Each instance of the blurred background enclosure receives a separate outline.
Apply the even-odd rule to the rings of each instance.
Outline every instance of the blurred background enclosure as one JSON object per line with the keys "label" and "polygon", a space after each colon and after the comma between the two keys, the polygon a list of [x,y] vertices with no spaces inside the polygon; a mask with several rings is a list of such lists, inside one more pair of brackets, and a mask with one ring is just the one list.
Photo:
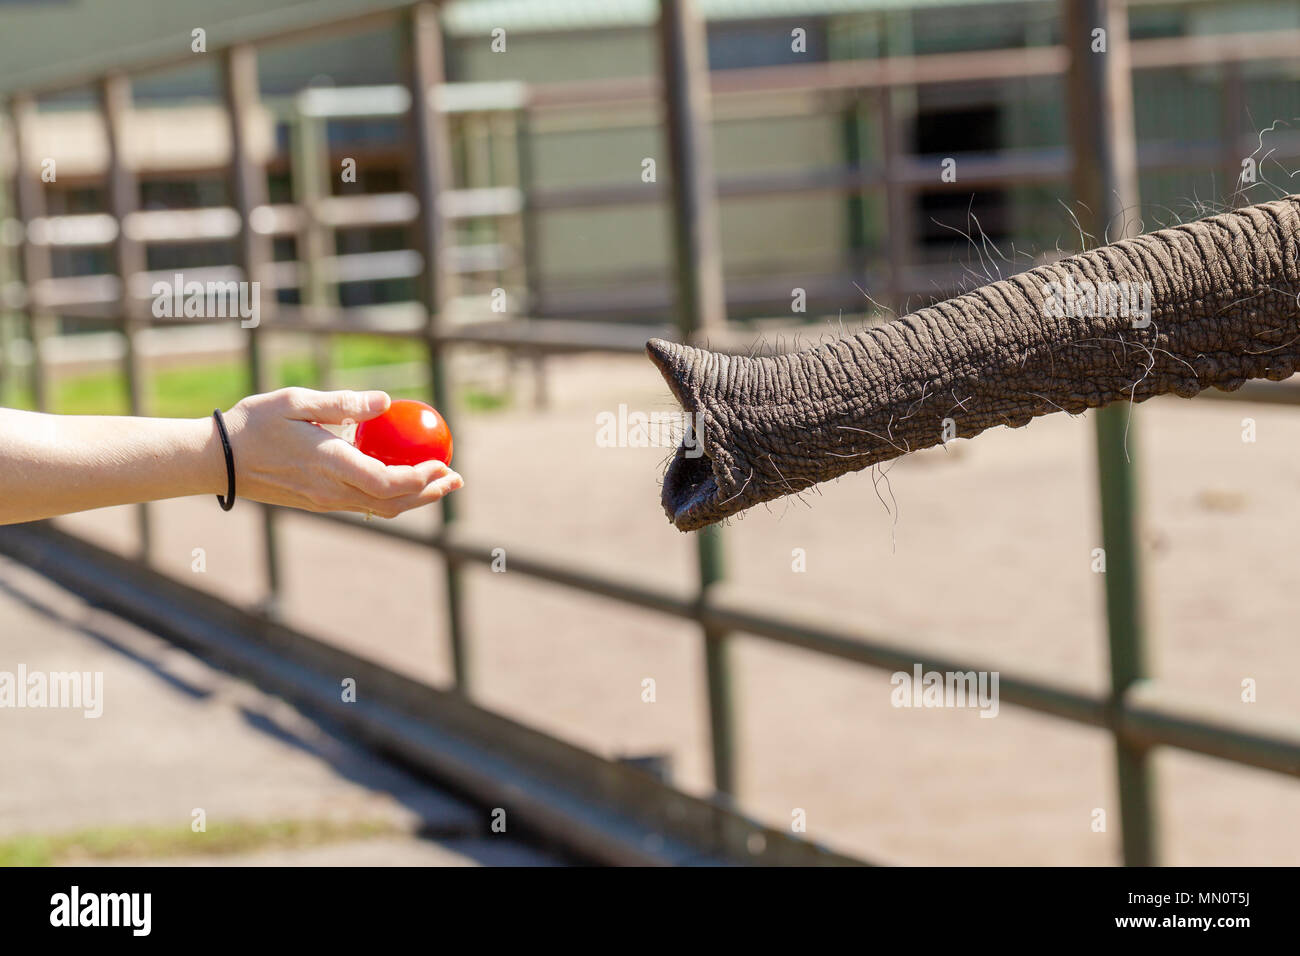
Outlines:
{"label": "blurred background enclosure", "polygon": [[[1032,255],[1078,244],[1060,204],[1068,199],[1061,64],[1021,52],[1047,50],[1062,41],[1057,3],[784,1],[703,0],[715,88],[713,150],[721,200],[721,243],[732,319],[789,315],[791,286],[809,290],[807,318],[863,311],[862,287],[889,308],[913,307],[959,289],[972,259],[968,234]],[[457,189],[500,191],[464,196],[455,266],[467,294],[503,287],[525,299],[532,317],[660,318],[671,308],[669,226],[659,189],[641,182],[641,160],[663,152],[659,107],[644,79],[657,72],[654,2],[496,2],[448,2],[443,18],[450,132]],[[1287,2],[1221,3],[1132,3],[1131,35],[1138,42],[1248,34],[1270,39],[1235,56],[1206,57],[1202,47],[1153,43],[1135,48],[1134,92],[1145,224],[1190,217],[1230,193],[1263,128],[1300,115],[1294,59],[1267,55],[1300,28],[1300,8]],[[261,105],[252,131],[274,205],[299,199],[411,193],[401,93],[402,40],[389,23],[266,49],[259,54]],[[199,25],[219,38],[386,4],[229,1],[216,10],[198,0],[4,4],[7,28],[0,40],[0,83],[9,89],[111,62],[145,62]],[[135,109],[126,143],[139,181],[141,211],[228,207],[219,63],[196,56],[192,65],[133,78]],[[275,284],[286,301],[298,301],[308,290],[354,305],[410,300],[414,261],[401,255],[410,209],[394,202],[372,225],[277,224]],[[32,151],[62,161],[45,198],[49,215],[105,213],[107,148],[91,87],[41,99],[30,135]],[[233,261],[229,238],[167,240],[160,235],[146,244],[149,271],[218,266]],[[55,277],[83,277],[111,272],[102,232],[100,244],[60,242],[53,257]],[[937,55],[952,81],[896,70],[883,90],[860,62]],[[1300,148],[1289,126],[1268,135],[1258,158],[1285,165]],[[310,278],[289,267],[312,241],[331,262]],[[347,156],[357,161],[355,183],[330,174]],[[959,163],[955,183],[937,175],[945,157]],[[505,52],[492,50],[492,29],[506,29]],[[959,55],[1017,50],[1013,58]]]}

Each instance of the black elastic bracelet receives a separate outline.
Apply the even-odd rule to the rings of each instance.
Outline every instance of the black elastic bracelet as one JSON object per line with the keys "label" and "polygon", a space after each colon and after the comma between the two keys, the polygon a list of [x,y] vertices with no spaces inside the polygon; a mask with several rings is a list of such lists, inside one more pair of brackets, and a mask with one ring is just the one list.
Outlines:
{"label": "black elastic bracelet", "polygon": [[224,500],[220,494],[216,496],[223,510],[230,511],[235,501],[236,489],[235,470],[232,451],[226,427],[220,409],[214,409],[213,416],[217,424],[223,447],[228,478],[228,491]]}

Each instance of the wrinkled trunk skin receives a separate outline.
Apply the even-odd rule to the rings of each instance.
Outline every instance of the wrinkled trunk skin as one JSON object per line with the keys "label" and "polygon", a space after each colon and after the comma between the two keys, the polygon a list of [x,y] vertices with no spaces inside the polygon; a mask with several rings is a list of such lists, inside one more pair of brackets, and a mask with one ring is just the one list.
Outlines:
{"label": "wrinkled trunk skin", "polygon": [[[1293,196],[1119,242],[1039,267],[837,341],[794,354],[750,359],[651,340],[646,349],[685,411],[693,413],[704,457],[692,457],[679,449],[664,478],[662,502],[671,521],[682,531],[696,530],[756,505],[944,441],[944,419],[951,419],[957,437],[970,438],[993,426],[1021,427],[1037,416],[1059,411],[1075,413],[1121,400],[1141,401],[1166,392],[1189,398],[1209,386],[1232,391],[1249,379],[1284,380],[1294,373],[1300,352],[1300,196]],[[1050,286],[1068,283],[1142,283],[1150,287],[1150,325],[1137,329],[1131,316],[1071,317],[1050,304]]]}

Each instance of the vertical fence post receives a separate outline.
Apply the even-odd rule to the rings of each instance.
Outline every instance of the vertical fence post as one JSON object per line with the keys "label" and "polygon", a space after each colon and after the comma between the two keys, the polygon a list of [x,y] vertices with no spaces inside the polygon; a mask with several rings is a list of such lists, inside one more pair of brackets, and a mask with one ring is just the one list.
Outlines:
{"label": "vertical fence post", "polygon": [[[436,5],[426,2],[410,8],[404,23],[407,76],[411,94],[410,129],[414,148],[413,169],[415,190],[421,207],[416,224],[416,246],[423,259],[423,275],[417,292],[427,315],[426,334],[431,379],[430,390],[434,405],[445,414],[450,414],[452,393],[448,380],[447,346],[442,337],[444,307],[450,296],[449,229],[442,213],[441,194],[451,186],[451,162],[448,126],[444,113],[437,107],[436,92],[445,79],[441,29]],[[464,630],[462,580],[459,567],[448,559],[444,565],[451,660],[457,690],[468,694],[470,678]],[[454,496],[447,496],[441,502],[443,532],[450,531],[457,516]]]}
{"label": "vertical fence post", "polygon": [[[516,232],[523,275],[523,284],[527,315],[535,316],[539,314],[543,296],[541,265],[541,236],[538,210],[535,203],[536,179],[535,136],[530,94],[518,105],[513,118],[512,135],[514,139],[516,182],[520,195],[520,208]],[[539,410],[545,410],[549,402],[545,356],[537,352],[533,364],[534,386],[534,406]],[[519,356],[509,356],[512,380]]]}
{"label": "vertical fence post", "polygon": [[[267,391],[271,384],[261,323],[275,315],[276,290],[267,282],[273,247],[268,236],[258,232],[254,224],[255,210],[268,204],[268,189],[265,169],[254,157],[249,137],[259,97],[259,79],[256,49],[241,44],[226,50],[224,60],[224,92],[230,128],[230,184],[233,203],[241,221],[237,245],[237,264],[246,283],[258,282],[258,326],[248,328],[248,361],[252,389],[259,393]],[[264,555],[267,578],[267,593],[263,610],[270,616],[278,616],[281,580],[278,541],[277,514],[270,505],[262,504]]]}
{"label": "vertical fence post", "polygon": [[[683,339],[689,341],[725,328],[726,314],[711,143],[709,74],[705,25],[692,0],[661,0],[659,34],[667,142],[669,150],[678,320]],[[704,627],[705,657],[715,789],[733,795],[736,785],[734,715],[726,632]],[[725,574],[721,534],[716,526],[696,533],[701,602]]]}
{"label": "vertical fence post", "polygon": [[[730,644],[727,632],[707,626],[703,628],[712,762],[715,788],[725,794],[734,795],[736,791],[735,710],[730,662]],[[715,525],[697,532],[696,537],[701,602],[705,600],[711,587],[725,579],[724,547],[720,529]]]}
{"label": "vertical fence post", "polygon": [[[534,197],[536,187],[533,125],[529,96],[517,105],[506,127],[514,145],[513,158],[514,181],[520,196],[519,214],[511,227],[511,236],[519,250],[519,264],[523,270],[522,285],[527,314],[536,316],[541,298],[540,253],[541,243]],[[547,362],[544,353],[536,352],[531,356],[534,390],[534,408],[545,411],[549,404],[547,381]],[[514,354],[507,357],[512,384],[522,355]],[[499,229],[504,220],[497,219]]]}
{"label": "vertical fence post", "polygon": [[16,271],[13,267],[13,254],[5,230],[9,223],[15,221],[10,218],[9,195],[6,181],[0,177],[0,407],[18,403],[16,390],[12,388],[16,375],[16,365],[14,361],[14,348],[15,336],[9,304],[9,296],[15,279]]}
{"label": "vertical fence post", "polygon": [[905,180],[903,164],[908,151],[903,140],[905,131],[897,109],[898,92],[886,85],[879,90],[878,102],[887,228],[886,248],[889,271],[887,304],[897,317],[905,313],[909,282],[907,275],[913,243],[913,210],[909,207],[914,194]]}
{"label": "vertical fence post", "polygon": [[[308,111],[309,99],[299,95],[293,115],[290,142],[293,202],[299,207],[301,219],[296,237],[300,304],[306,308],[338,306],[337,288],[329,283],[322,273],[321,259],[334,254],[333,231],[319,220],[318,201],[330,195],[328,172],[329,153],[326,121]],[[312,335],[311,347],[318,388],[333,388],[332,338],[322,335]]]}
{"label": "vertical fence post", "polygon": [[517,183],[521,195],[520,230],[521,257],[528,315],[535,316],[539,313],[543,295],[541,260],[540,210],[536,207],[536,151],[535,132],[530,93],[515,114],[515,136],[518,174]]}
{"label": "vertical fence post", "polygon": [[[1224,194],[1234,209],[1238,204],[1238,189],[1244,189],[1247,184],[1242,182],[1242,162],[1245,157],[1241,154],[1243,117],[1248,116],[1248,107],[1241,61],[1231,60],[1222,65],[1221,111],[1220,118],[1223,154]],[[1256,162],[1262,161],[1263,156],[1256,156]]]}
{"label": "vertical fence post", "polygon": [[[129,409],[132,415],[148,415],[149,404],[147,373],[139,349],[139,334],[146,324],[142,313],[143,303],[135,294],[134,282],[147,268],[145,249],[143,244],[131,237],[128,220],[139,208],[139,189],[136,176],[125,154],[126,128],[132,108],[132,91],[129,77],[118,71],[105,76],[101,84],[101,102],[108,146],[107,190],[109,211],[118,226],[112,249],[115,269],[120,282],[119,304],[120,328],[124,341],[123,365],[127,386]],[[142,503],[135,506],[141,560],[148,564],[151,549],[150,504]]]}
{"label": "vertical fence post", "polygon": [[[909,135],[917,110],[917,86],[900,87],[886,84],[879,89],[878,102],[887,228],[886,250],[889,270],[888,306],[898,316],[905,314],[910,290],[910,271],[916,257],[917,242],[914,202],[917,194],[907,180],[905,162],[910,152]],[[881,27],[885,35],[886,48],[890,57],[913,55],[916,48],[911,18],[904,12],[884,12]]]}
{"label": "vertical fence post", "polygon": [[[10,181],[16,173],[0,161],[0,407],[11,404],[8,398],[16,367],[13,361],[13,334],[9,304],[11,289],[17,275],[14,265],[16,242],[10,231],[14,222],[10,186]],[[0,122],[6,130],[12,131],[12,119],[0,114]],[[7,145],[12,145],[13,140],[11,132]]]}
{"label": "vertical fence post", "polygon": [[[1101,242],[1104,234],[1136,218],[1138,195],[1126,5],[1124,0],[1065,0],[1065,36],[1070,55],[1068,81],[1074,167],[1074,185],[1081,225]],[[1139,562],[1136,441],[1132,406],[1118,403],[1095,412],[1102,532],[1106,558],[1105,586],[1110,656],[1112,707],[1118,708],[1133,684],[1146,677],[1145,612]],[[1156,860],[1152,777],[1148,749],[1134,745],[1115,734],[1123,855],[1127,865],[1153,865]],[[1105,52],[1093,52],[1097,30],[1104,30]]]}
{"label": "vertical fence post", "polygon": [[[867,196],[860,184],[845,195],[846,233],[850,271],[858,279],[865,279],[870,240]],[[855,93],[843,109],[840,118],[841,137],[846,163],[859,180],[864,176],[868,152],[866,145],[863,99]]]}
{"label": "vertical fence post", "polygon": [[667,145],[669,149],[678,317],[682,327],[692,338],[725,329],[726,315],[710,128],[711,118],[709,74],[705,25],[692,0],[662,0],[659,33]]}
{"label": "vertical fence post", "polygon": [[[20,274],[15,267],[21,239],[12,232],[15,225],[22,225],[15,217],[10,190],[10,180],[16,181],[19,164],[16,148],[10,155],[16,166],[0,169],[0,407],[18,403],[16,382],[17,366],[14,357],[16,334],[10,296]],[[9,145],[14,146],[13,120],[0,115],[0,120],[10,132]]]}
{"label": "vertical fence post", "polygon": [[52,275],[50,246],[33,242],[30,232],[30,224],[46,215],[46,199],[41,175],[32,164],[41,158],[31,154],[31,128],[37,112],[35,100],[29,94],[16,94],[11,102],[15,149],[15,196],[17,217],[23,226],[20,257],[25,293],[25,310],[28,338],[31,348],[30,381],[35,408],[43,412],[53,411],[54,397],[45,344],[55,331],[56,319],[42,308],[39,301],[40,285]]}

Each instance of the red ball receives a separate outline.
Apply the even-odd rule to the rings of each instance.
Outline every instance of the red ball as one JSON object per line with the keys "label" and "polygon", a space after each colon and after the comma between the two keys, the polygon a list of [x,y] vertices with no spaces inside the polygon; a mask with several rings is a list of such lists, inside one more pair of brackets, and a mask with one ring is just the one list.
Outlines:
{"label": "red ball", "polygon": [[437,460],[447,464],[451,462],[453,443],[449,427],[437,410],[423,402],[411,400],[395,400],[384,414],[358,424],[354,442],[360,451],[388,465],[414,465],[431,460]]}

